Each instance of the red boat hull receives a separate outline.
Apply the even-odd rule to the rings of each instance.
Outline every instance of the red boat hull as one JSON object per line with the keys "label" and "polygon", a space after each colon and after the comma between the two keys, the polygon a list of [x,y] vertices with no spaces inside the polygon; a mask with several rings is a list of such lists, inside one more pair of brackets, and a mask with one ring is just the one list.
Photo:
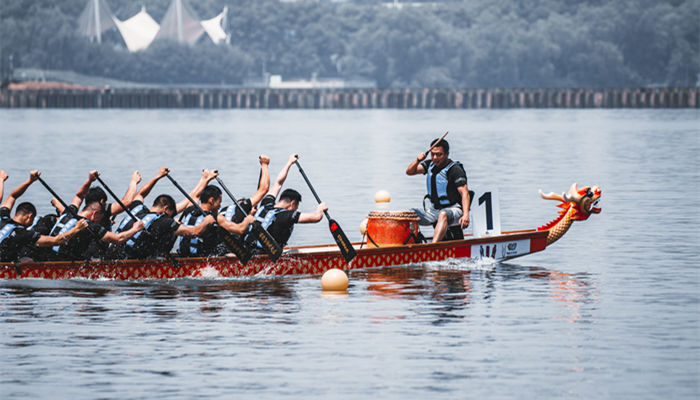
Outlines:
{"label": "red boat hull", "polygon": [[255,256],[244,266],[234,257],[188,258],[175,258],[175,265],[166,259],[146,260],[93,261],[25,263],[0,263],[0,279],[22,279],[29,278],[52,279],[91,279],[126,280],[191,278],[195,277],[212,278],[283,275],[317,275],[333,268],[349,270],[374,267],[391,266],[442,260],[488,257],[498,260],[508,259],[544,250],[546,246],[547,231],[522,231],[506,232],[500,235],[446,242],[375,248],[362,248],[356,243],[357,257],[348,266],[335,245],[295,247],[288,248],[283,256],[274,264],[266,255]]}

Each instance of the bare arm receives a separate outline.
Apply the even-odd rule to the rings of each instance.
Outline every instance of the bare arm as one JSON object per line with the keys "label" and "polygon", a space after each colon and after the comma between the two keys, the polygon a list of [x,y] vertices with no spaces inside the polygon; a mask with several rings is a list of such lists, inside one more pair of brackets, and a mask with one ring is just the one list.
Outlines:
{"label": "bare arm", "polygon": [[101,240],[106,243],[116,243],[118,244],[126,242],[129,239],[136,233],[144,228],[144,225],[142,221],[136,221],[133,225],[131,229],[120,233],[108,232],[103,236]]}
{"label": "bare arm", "polygon": [[278,195],[287,177],[290,168],[298,159],[298,155],[290,155],[286,164],[282,169],[278,175],[275,182],[272,187],[267,194],[271,195],[276,198]]}
{"label": "bare arm", "polygon": [[311,213],[301,213],[299,217],[298,223],[314,223],[318,222],[323,218],[324,212],[328,210],[327,206],[324,202],[320,203],[315,211]]}
{"label": "bare arm", "polygon": [[6,207],[11,210],[13,208],[14,204],[18,198],[22,196],[29,186],[38,179],[40,175],[39,171],[34,170],[30,172],[30,175],[28,179],[16,188],[2,204],[1,207]]}
{"label": "bare arm", "polygon": [[71,202],[72,205],[79,209],[81,204],[83,200],[86,196],[90,188],[90,186],[96,179],[99,175],[98,171],[94,170],[89,173],[87,181],[80,187],[75,196]]}
{"label": "bare arm", "polygon": [[147,197],[157,182],[170,172],[169,168],[162,167],[159,172],[157,176],[152,179],[144,184],[138,192],[134,199],[143,202],[145,197]]}
{"label": "bare arm", "polygon": [[8,175],[5,170],[0,170],[0,202],[2,202],[3,196],[4,185],[4,181],[7,180],[8,176]]}
{"label": "bare arm", "polygon": [[268,192],[270,185],[269,166],[270,158],[263,154],[259,158],[261,166],[259,182],[257,191],[250,197],[251,204],[254,208]]}
{"label": "bare arm", "polygon": [[58,199],[54,198],[52,198],[51,203],[56,209],[59,215],[63,213],[65,209]]}
{"label": "bare arm", "polygon": [[470,222],[469,214],[470,196],[468,190],[468,185],[463,185],[458,187],[457,186],[457,190],[460,194],[462,199],[462,205],[463,215],[459,221],[462,229],[468,227]]}
{"label": "bare arm", "polygon": [[[121,200],[121,201],[127,208],[132,203],[136,195],[138,183],[141,181],[141,176],[139,172],[135,171],[132,175],[131,181],[125,194]],[[120,213],[125,210],[116,202],[112,203],[110,207],[111,215],[114,216]]]}
{"label": "bare arm", "polygon": [[408,166],[406,170],[406,174],[410,176],[419,174],[423,174],[426,172],[424,167],[420,163],[427,157],[425,153],[420,153]]}
{"label": "bare arm", "polygon": [[[218,175],[218,171],[203,170],[200,180],[197,185],[189,194],[193,199],[193,200],[198,201],[201,193],[208,184],[212,180]],[[184,199],[177,204],[176,214],[180,213],[192,204],[186,199]]]}
{"label": "bare arm", "polygon": [[214,222],[214,216],[209,215],[198,225],[194,226],[190,226],[181,224],[174,233],[174,234],[178,236],[189,237],[194,237],[199,236],[203,233],[207,226]]}
{"label": "bare arm", "polygon": [[237,235],[241,235],[245,232],[248,227],[255,219],[252,215],[247,215],[241,223],[234,223],[225,218],[222,214],[219,214],[217,218],[217,222],[219,226],[220,226],[229,232]]}
{"label": "bare arm", "polygon": [[79,232],[84,229],[88,226],[88,222],[84,219],[80,219],[73,228],[72,228],[67,232],[54,236],[41,235],[35,244],[36,246],[43,247],[51,247],[57,245],[61,245],[65,243]]}

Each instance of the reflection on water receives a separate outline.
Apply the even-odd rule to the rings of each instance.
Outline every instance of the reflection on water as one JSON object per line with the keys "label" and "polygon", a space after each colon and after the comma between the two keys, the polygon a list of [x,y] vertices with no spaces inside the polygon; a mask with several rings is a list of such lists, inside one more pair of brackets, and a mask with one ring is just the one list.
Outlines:
{"label": "reflection on water", "polygon": [[[420,205],[425,183],[404,175],[406,165],[431,138],[449,129],[451,154],[466,165],[471,190],[498,188],[503,229],[531,229],[554,218],[557,209],[539,198],[536,190],[564,192],[575,180],[584,185],[599,185],[605,193],[603,214],[574,225],[564,238],[546,251],[506,263],[449,261],[351,272],[348,294],[321,293],[319,277],[208,279],[127,282],[22,280],[0,282],[0,398],[135,398],[465,398],[700,398],[698,337],[700,293],[697,202],[700,179],[700,139],[698,110],[427,110],[299,111],[104,110],[0,110],[0,140],[17,151],[5,152],[0,167],[9,172],[6,193],[24,180],[29,169],[39,168],[58,193],[70,197],[83,182],[87,171],[96,167],[120,192],[136,168],[147,179],[163,165],[170,167],[183,185],[196,183],[202,168],[219,168],[235,195],[246,196],[254,191],[258,177],[257,153],[270,154],[273,177],[291,152],[299,152],[310,179],[352,241],[360,240],[359,225],[373,206],[373,193],[382,188],[392,193],[392,209],[403,210]],[[333,241],[324,223],[296,227],[291,245],[316,244]],[[46,190],[34,184],[21,199],[34,202],[42,214],[51,211]],[[290,173],[287,184],[303,192],[302,212],[314,209],[313,197],[298,173]],[[160,182],[152,193],[178,195],[173,186]]]}

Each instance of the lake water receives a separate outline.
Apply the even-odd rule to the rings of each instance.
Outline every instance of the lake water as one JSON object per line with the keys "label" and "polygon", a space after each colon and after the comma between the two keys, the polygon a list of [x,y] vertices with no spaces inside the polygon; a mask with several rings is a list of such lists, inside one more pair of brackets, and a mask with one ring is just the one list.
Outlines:
{"label": "lake water", "polygon": [[[575,225],[562,239],[544,252],[502,263],[455,261],[352,272],[347,296],[323,294],[318,277],[120,282],[106,281],[0,280],[0,397],[114,399],[277,398],[574,398],[695,399],[700,397],[700,253],[698,240],[700,184],[700,116],[697,110],[571,110],[367,111],[0,110],[0,167],[9,173],[5,194],[24,181],[32,168],[68,200],[94,168],[113,189],[122,194],[134,169],[149,180],[164,165],[185,188],[194,185],[202,168],[220,169],[223,181],[239,196],[249,196],[256,189],[259,153],[270,154],[273,180],[290,153],[296,153],[319,194],[353,241],[360,240],[359,223],[374,206],[373,194],[383,188],[392,194],[392,209],[403,210],[419,205],[425,189],[424,178],[404,176],[406,165],[434,138],[448,130],[452,158],[464,162],[471,189],[499,188],[502,226],[505,230],[537,227],[556,217],[555,202],[540,199],[536,190],[563,192],[574,182],[602,187],[602,213]],[[326,223],[296,228],[290,245],[332,242]],[[312,210],[316,202],[294,168],[285,186],[299,189],[304,196],[301,210]],[[34,202],[42,213],[50,212],[49,195],[36,183],[22,199]],[[166,179],[151,194],[178,194]]]}

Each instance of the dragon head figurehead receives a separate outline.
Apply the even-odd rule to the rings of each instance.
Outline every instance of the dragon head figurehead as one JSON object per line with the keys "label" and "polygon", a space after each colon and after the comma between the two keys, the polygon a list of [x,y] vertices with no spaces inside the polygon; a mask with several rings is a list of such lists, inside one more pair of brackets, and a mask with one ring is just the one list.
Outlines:
{"label": "dragon head figurehead", "polygon": [[545,194],[540,190],[541,197],[545,199],[561,201],[558,205],[561,209],[557,218],[546,224],[538,228],[539,231],[550,230],[547,240],[547,245],[552,243],[564,235],[574,221],[582,221],[588,219],[591,214],[597,214],[601,212],[599,204],[602,194],[601,190],[598,186],[578,188],[577,183],[573,183],[568,192],[560,194],[551,193]]}

